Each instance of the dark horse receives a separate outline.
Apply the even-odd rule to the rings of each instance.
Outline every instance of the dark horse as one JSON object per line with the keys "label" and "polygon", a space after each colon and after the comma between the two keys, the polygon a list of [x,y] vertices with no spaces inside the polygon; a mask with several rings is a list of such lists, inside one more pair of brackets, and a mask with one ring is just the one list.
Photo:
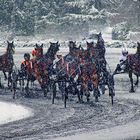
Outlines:
{"label": "dark horse", "polygon": [[99,79],[99,86],[103,94],[105,93],[105,85],[107,85],[109,90],[109,96],[111,97],[112,105],[113,103],[113,96],[115,96],[114,87],[114,79],[110,72],[108,71],[106,65],[107,67],[106,63],[107,64],[105,57],[105,53],[106,51],[103,38],[102,39],[102,34],[101,33],[97,34],[97,44],[96,42],[95,46],[93,42],[89,43],[87,41],[87,48],[90,58],[93,61],[91,62],[96,64],[97,72],[100,78]]}
{"label": "dark horse", "polygon": [[14,61],[13,56],[15,47],[12,41],[12,43],[11,43],[7,41],[8,44],[5,54],[1,55],[0,58],[0,72],[1,70],[4,74],[6,80],[7,78],[6,72],[8,72],[8,88],[10,86],[10,82],[13,82],[11,80],[11,76],[14,64]]}
{"label": "dark horse", "polygon": [[132,54],[128,55],[127,60],[127,68],[131,84],[131,87],[130,92],[135,92],[133,82],[133,75],[132,77],[133,74],[137,76],[137,80],[135,84],[136,85],[138,85],[139,81],[138,78],[140,75],[140,44],[138,41],[137,43],[138,47],[137,45],[137,50],[135,54]]}

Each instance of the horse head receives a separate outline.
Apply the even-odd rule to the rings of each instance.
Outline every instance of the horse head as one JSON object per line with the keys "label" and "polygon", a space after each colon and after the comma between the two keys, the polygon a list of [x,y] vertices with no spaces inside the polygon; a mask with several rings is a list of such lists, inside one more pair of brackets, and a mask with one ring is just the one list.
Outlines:
{"label": "horse head", "polygon": [[7,48],[7,52],[11,54],[14,54],[15,53],[15,49],[14,42],[11,42],[11,44],[8,40],[7,42],[8,44]]}
{"label": "horse head", "polygon": [[36,56],[38,58],[42,57],[43,55],[43,44],[41,45],[36,44],[35,46]]}
{"label": "horse head", "polygon": [[87,49],[93,48],[94,46],[94,42],[93,41],[89,42],[87,40],[86,45],[87,43]]}
{"label": "horse head", "polygon": [[69,46],[69,51],[70,53],[74,51],[73,50],[76,46],[76,40],[75,42],[73,41],[69,41],[68,48]]}
{"label": "horse head", "polygon": [[73,57],[78,57],[80,53],[82,48],[80,44],[78,48],[76,45],[76,41],[74,42],[75,41],[70,41],[69,44],[69,51],[70,55],[75,56]]}
{"label": "horse head", "polygon": [[59,51],[60,45],[58,41],[55,43],[50,42],[50,46],[46,54],[46,56],[51,58],[54,59],[55,59],[55,56],[58,51]]}
{"label": "horse head", "polygon": [[98,35],[97,33],[97,46],[102,47],[104,47],[104,40],[102,36],[102,35],[101,31]]}
{"label": "horse head", "polygon": [[80,55],[79,55],[81,60],[85,60],[89,59],[88,50],[83,50],[85,49],[81,50]]}

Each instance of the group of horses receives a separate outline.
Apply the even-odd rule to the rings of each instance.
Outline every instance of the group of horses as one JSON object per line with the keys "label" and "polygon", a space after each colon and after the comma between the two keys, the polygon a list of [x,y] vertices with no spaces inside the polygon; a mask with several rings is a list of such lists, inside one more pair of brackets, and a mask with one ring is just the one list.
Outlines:
{"label": "group of horses", "polygon": [[[107,62],[105,58],[105,51],[104,41],[101,34],[97,34],[97,43],[91,42],[87,42],[86,48],[81,46],[82,45],[76,46],[76,42],[70,41],[69,44],[69,52],[65,56],[56,54],[59,50],[60,46],[59,42],[53,43],[50,42],[50,46],[47,52],[43,54],[43,44],[41,45],[36,44],[35,46],[36,56],[29,61],[33,64],[32,69],[26,69],[26,75],[22,70],[15,71],[14,66],[14,61],[13,56],[15,47],[13,43],[8,42],[8,46],[5,54],[0,57],[0,71],[4,72],[5,79],[8,79],[8,85],[14,93],[12,98],[15,98],[16,94],[18,80],[20,85],[27,94],[30,94],[29,89],[29,82],[33,82],[37,80],[45,96],[47,96],[47,94],[50,90],[52,93],[52,102],[53,104],[59,90],[62,95],[62,98],[64,102],[64,106],[66,107],[66,103],[68,98],[68,95],[71,94],[77,95],[78,99],[78,102],[83,102],[83,95],[85,95],[87,101],[89,103],[91,92],[95,98],[95,102],[98,102],[98,98],[105,93],[106,86],[108,86],[109,95],[111,98],[111,102],[113,105],[113,97],[115,96],[114,83],[114,78],[110,71],[107,70]],[[140,57],[135,54],[128,57],[128,67],[130,64],[129,70],[129,76],[131,77],[133,70],[133,65],[131,65],[135,59],[132,59]],[[27,81],[25,88],[24,85],[25,79]],[[138,55],[140,53],[139,48],[137,52]],[[6,72],[8,72],[8,76],[7,78]],[[56,62],[56,55],[58,60]],[[2,83],[0,83],[0,86],[2,86]],[[132,84],[132,90],[134,90]],[[131,80],[132,82],[132,77]]]}

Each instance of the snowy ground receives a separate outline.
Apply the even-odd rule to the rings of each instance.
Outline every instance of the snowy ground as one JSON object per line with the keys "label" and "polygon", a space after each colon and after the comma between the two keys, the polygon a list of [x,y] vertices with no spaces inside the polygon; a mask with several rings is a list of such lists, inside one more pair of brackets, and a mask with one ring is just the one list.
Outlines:
{"label": "snowy ground", "polygon": [[[139,86],[136,90],[136,93],[129,93],[129,89],[130,85],[129,80],[127,74],[120,75],[115,75],[115,85],[116,95],[114,105],[112,107],[111,102],[107,90],[105,95],[101,95],[99,103],[95,103],[93,98],[91,95],[91,102],[87,103],[80,104],[76,103],[77,99],[74,95],[69,95],[68,105],[65,110],[61,97],[60,93],[57,94],[57,98],[54,105],[51,104],[51,93],[49,93],[47,98],[44,98],[42,92],[37,90],[31,94],[37,95],[32,98],[24,98],[22,93],[19,91],[17,91],[17,99],[15,100],[12,99],[12,93],[7,89],[0,89],[0,101],[5,102],[14,103],[25,106],[32,109],[34,115],[30,117],[0,125],[0,139],[5,139],[20,140],[24,139],[28,140],[51,139],[62,140],[60,139],[73,140],[79,140],[107,139],[105,140],[114,139],[133,139],[140,138],[140,131],[139,127],[140,121],[140,90]],[[106,54],[106,58],[108,62],[110,69],[114,70],[116,65],[118,62],[121,49],[112,48],[108,48]],[[16,48],[16,52],[14,56],[16,65],[19,66],[23,58],[23,54],[26,52],[31,52],[32,48],[24,48],[20,49]],[[137,50],[133,49],[129,49],[129,53],[133,53]],[[61,52],[66,52],[66,49],[62,49]],[[4,47],[0,53],[1,55],[4,51]]]}
{"label": "snowy ground", "polygon": [[28,109],[20,105],[13,104],[9,103],[0,102],[0,115],[1,113],[0,118],[0,125],[3,124],[14,121],[29,117],[33,115],[31,111],[31,110]]}

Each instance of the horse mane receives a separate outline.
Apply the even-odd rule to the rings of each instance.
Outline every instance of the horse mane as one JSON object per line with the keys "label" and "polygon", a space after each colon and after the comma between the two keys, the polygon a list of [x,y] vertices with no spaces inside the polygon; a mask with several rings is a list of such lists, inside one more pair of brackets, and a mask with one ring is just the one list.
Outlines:
{"label": "horse mane", "polygon": [[47,54],[48,54],[52,51],[51,44],[46,53]]}
{"label": "horse mane", "polygon": [[47,59],[48,58],[50,53],[51,53],[52,49],[51,44],[47,51],[44,55]]}

